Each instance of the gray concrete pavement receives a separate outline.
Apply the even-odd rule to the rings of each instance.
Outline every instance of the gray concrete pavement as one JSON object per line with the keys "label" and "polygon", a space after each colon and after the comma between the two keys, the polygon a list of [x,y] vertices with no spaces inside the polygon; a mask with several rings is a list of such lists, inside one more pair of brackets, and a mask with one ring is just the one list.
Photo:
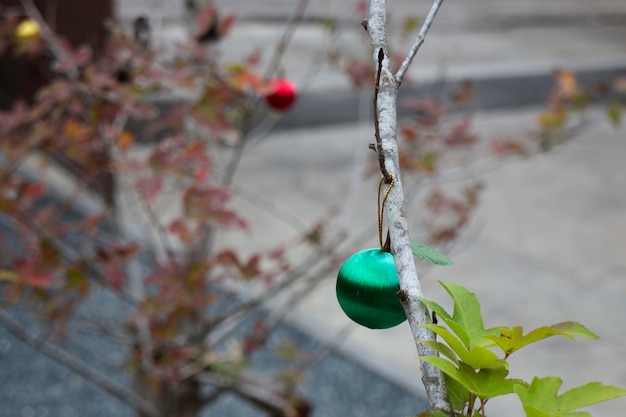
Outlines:
{"label": "gray concrete pavement", "polygon": [[[548,2],[535,0],[515,1],[474,0],[462,2],[449,0],[444,3],[430,34],[409,74],[420,83],[443,77],[451,79],[492,77],[533,73],[547,73],[557,66],[571,69],[622,66],[626,65],[626,2],[615,0],[555,0]],[[349,89],[348,78],[325,62],[325,55],[331,47],[345,58],[368,58],[369,49],[352,2],[325,0],[312,0],[306,15],[311,19],[299,27],[284,60],[285,73],[303,87],[321,90]],[[262,50],[264,60],[269,59],[270,52],[295,4],[292,0],[227,1],[217,1],[223,10],[238,12],[240,19],[234,31],[222,44],[221,50],[226,60],[238,59],[256,49]],[[188,30],[183,23],[181,1],[145,0],[120,0],[118,7],[120,18],[127,20],[140,13],[166,22],[158,35],[164,45],[183,37]],[[425,0],[412,1],[389,1],[390,26],[395,27],[398,35],[401,18],[407,15],[424,16],[431,3]],[[316,24],[314,18],[320,16],[338,17],[341,22],[336,33],[331,35],[323,25]],[[398,51],[407,50],[411,40],[392,35],[394,48]]]}

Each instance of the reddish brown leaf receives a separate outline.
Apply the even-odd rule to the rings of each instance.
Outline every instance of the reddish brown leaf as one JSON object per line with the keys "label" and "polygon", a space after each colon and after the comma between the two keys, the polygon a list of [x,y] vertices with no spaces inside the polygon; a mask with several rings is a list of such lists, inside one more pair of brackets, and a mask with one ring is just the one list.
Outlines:
{"label": "reddish brown leaf", "polygon": [[196,21],[197,27],[200,28],[200,31],[203,31],[211,27],[215,24],[218,15],[217,10],[214,6],[208,6],[203,9],[199,13]]}
{"label": "reddish brown leaf", "polygon": [[229,193],[221,188],[195,185],[188,188],[183,195],[183,206],[186,217],[204,222],[214,223],[221,226],[226,227],[247,228],[247,223],[233,211],[224,207],[230,197]]}
{"label": "reddish brown leaf", "polygon": [[152,177],[143,178],[139,179],[135,184],[136,189],[139,194],[144,198],[149,201],[153,200],[158,196],[162,189],[163,185],[162,179],[158,176],[150,176]]}
{"label": "reddish brown leaf", "polygon": [[470,132],[472,120],[469,116],[462,119],[454,125],[443,142],[448,146],[454,148],[462,147],[466,147],[474,144],[478,141],[478,137]]}
{"label": "reddish brown leaf", "polygon": [[130,132],[126,130],[123,130],[119,135],[117,139],[117,143],[118,147],[122,152],[126,152],[127,151],[131,148],[135,141],[135,139],[134,135]]}
{"label": "reddish brown leaf", "polygon": [[91,129],[86,125],[73,119],[69,119],[64,122],[62,129],[62,132],[66,135],[72,140],[83,141],[91,135]]}
{"label": "reddish brown leaf", "polygon": [[13,107],[9,112],[0,112],[0,132],[7,133],[14,129],[26,120],[29,114],[28,105],[22,100],[18,100]]}
{"label": "reddish brown leaf", "polygon": [[472,82],[468,80],[462,81],[462,83],[460,88],[453,93],[452,98],[457,104],[466,104],[473,100],[474,94],[474,88]]}
{"label": "reddish brown leaf", "polygon": [[426,207],[435,214],[440,214],[445,208],[449,206],[449,200],[447,196],[439,189],[434,189],[430,194],[426,200]]}
{"label": "reddish brown leaf", "polygon": [[43,262],[41,262],[41,257],[32,257],[34,258],[16,260],[13,265],[15,272],[19,277],[19,281],[28,286],[39,288],[45,288],[50,286],[53,282],[55,277],[56,269],[55,265],[50,266]]}
{"label": "reddish brown leaf", "polygon": [[578,88],[578,84],[577,77],[571,72],[559,69],[556,69],[553,74],[556,80],[557,84],[557,88],[560,93],[565,97],[571,97],[577,92]]}
{"label": "reddish brown leaf", "polygon": [[252,256],[245,265],[242,266],[241,271],[243,278],[249,279],[253,278],[257,276],[261,273],[260,264],[261,258],[258,254]]}
{"label": "reddish brown leaf", "polygon": [[231,13],[227,15],[219,21],[218,26],[218,35],[219,39],[226,37],[230,32],[236,20],[236,15]]}
{"label": "reddish brown leaf", "polygon": [[353,87],[357,88],[366,87],[370,87],[374,84],[375,76],[373,67],[369,61],[365,61],[352,59],[348,61],[344,70],[345,74],[349,77]]}
{"label": "reddish brown leaf", "polygon": [[124,281],[124,273],[121,268],[117,266],[111,265],[104,268],[104,274],[105,278],[114,289],[119,290],[123,289]]}
{"label": "reddish brown leaf", "polygon": [[413,124],[405,123],[399,126],[399,136],[408,142],[413,142],[417,139],[418,135],[417,130]]}
{"label": "reddish brown leaf", "polygon": [[499,139],[493,139],[491,142],[491,150],[494,155],[499,158],[507,157],[513,155],[526,155],[527,151],[525,146],[522,141],[514,139],[508,139],[503,138]]}

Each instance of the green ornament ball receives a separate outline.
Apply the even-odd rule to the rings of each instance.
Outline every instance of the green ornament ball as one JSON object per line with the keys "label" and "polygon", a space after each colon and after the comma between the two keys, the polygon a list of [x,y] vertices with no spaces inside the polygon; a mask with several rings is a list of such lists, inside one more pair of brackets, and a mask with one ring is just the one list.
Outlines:
{"label": "green ornament ball", "polygon": [[406,315],[398,297],[399,281],[394,261],[393,255],[378,248],[373,248],[360,251],[348,258],[339,271],[336,286],[336,293],[338,301],[343,311],[350,319],[359,324],[372,329],[384,329],[393,327],[406,320]]}

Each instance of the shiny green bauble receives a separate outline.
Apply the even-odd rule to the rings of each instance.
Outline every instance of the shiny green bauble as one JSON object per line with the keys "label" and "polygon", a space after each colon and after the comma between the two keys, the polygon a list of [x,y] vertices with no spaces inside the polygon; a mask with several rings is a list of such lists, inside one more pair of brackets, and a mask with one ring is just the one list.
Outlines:
{"label": "shiny green bauble", "polygon": [[394,261],[393,255],[378,248],[373,248],[360,251],[353,255],[344,263],[339,272],[336,285],[336,293],[339,304],[346,315],[352,320],[359,324],[372,329],[386,329],[397,325],[406,320],[406,315],[398,297],[399,281]]}

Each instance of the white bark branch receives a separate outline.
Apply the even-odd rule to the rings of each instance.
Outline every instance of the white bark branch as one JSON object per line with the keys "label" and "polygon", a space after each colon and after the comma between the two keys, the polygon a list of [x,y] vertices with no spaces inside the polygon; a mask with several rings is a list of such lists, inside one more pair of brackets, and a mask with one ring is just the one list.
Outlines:
{"label": "white bark branch", "polygon": [[422,44],[434,20],[437,13],[443,2],[443,0],[435,0],[415,40],[395,76],[396,82],[400,84],[405,74]]}
{"label": "white bark branch", "polygon": [[[422,325],[432,322],[427,309],[419,300],[423,295],[411,247],[399,161],[396,133],[397,129],[397,115],[396,108],[400,81],[391,71],[387,50],[386,29],[386,0],[370,0],[370,16],[367,27],[372,42],[374,63],[377,69],[380,62],[378,58],[381,47],[385,53],[381,69],[380,84],[378,92],[377,112],[379,128],[386,169],[395,177],[395,182],[389,193],[385,207],[388,220],[391,242],[391,247],[399,277],[401,289],[399,295],[404,308],[415,340],[435,340],[435,335]],[[421,362],[422,378],[429,400],[431,411],[440,411],[451,417],[453,413],[449,400],[443,372],[428,363]],[[416,341],[416,347],[420,357],[437,355],[436,351]],[[410,63],[410,58],[406,66]]]}

